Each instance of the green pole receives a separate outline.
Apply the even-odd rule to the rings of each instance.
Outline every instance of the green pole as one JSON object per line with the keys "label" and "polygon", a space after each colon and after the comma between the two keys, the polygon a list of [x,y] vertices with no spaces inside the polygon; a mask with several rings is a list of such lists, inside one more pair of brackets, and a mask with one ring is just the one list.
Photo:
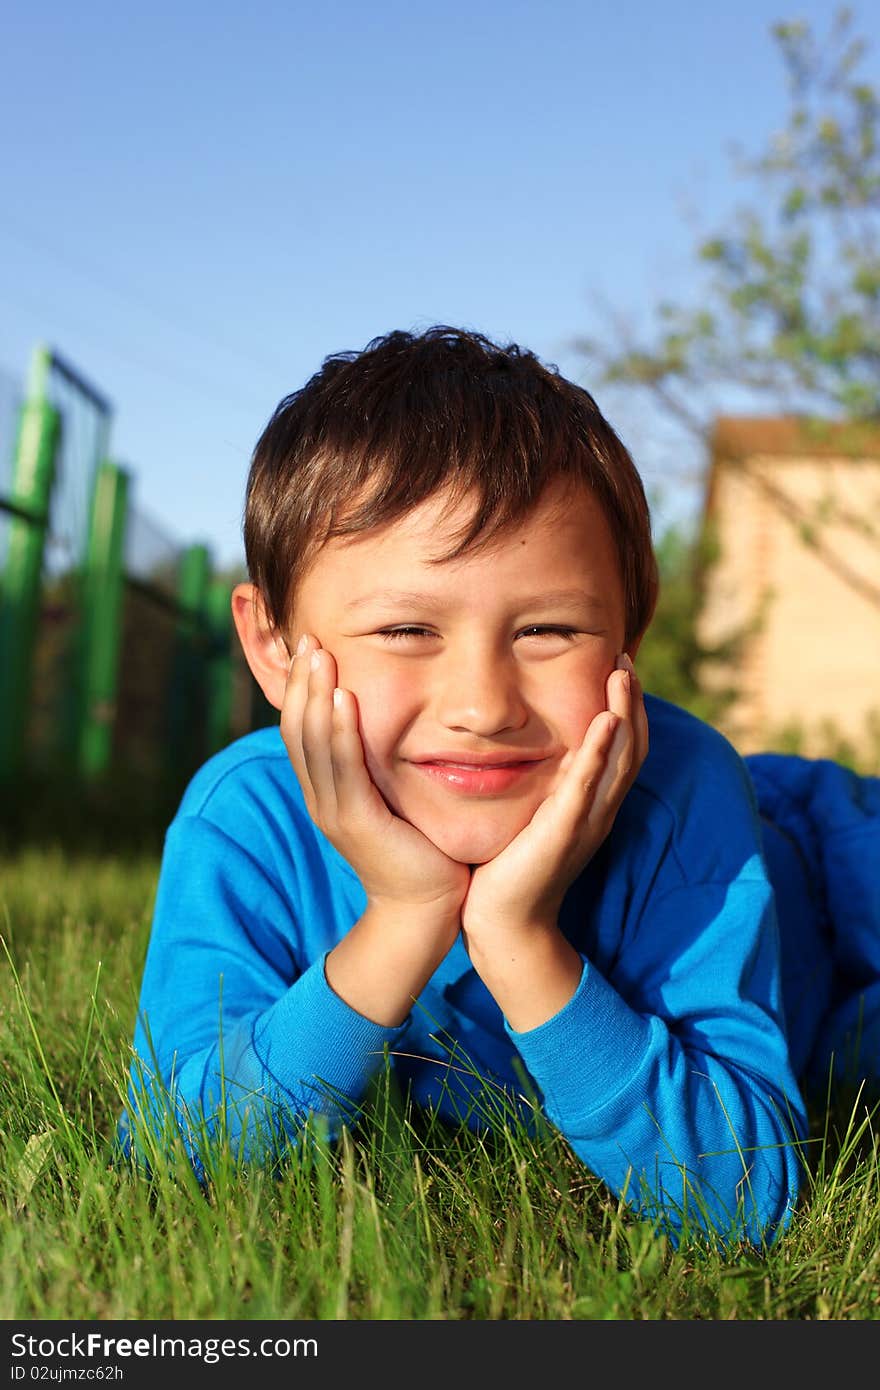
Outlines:
{"label": "green pole", "polygon": [[83,589],[82,699],[78,734],[78,764],[81,775],[89,781],[106,772],[111,761],[113,728],[115,719],[124,578],[124,543],[130,478],[127,472],[113,463],[104,462],[97,469],[94,486]]}
{"label": "green pole", "polygon": [[51,495],[62,428],[60,414],[46,400],[46,385],[51,359],[48,349],[38,346],[33,355],[26,399],[20,413],[15,450],[6,562],[0,589],[0,781],[11,781],[21,772],[24,759],[35,640],[39,619],[42,571]]}
{"label": "green pole", "polygon": [[173,780],[188,772],[201,760],[206,732],[202,722],[204,711],[201,698],[204,691],[205,666],[202,645],[205,639],[205,607],[210,574],[210,555],[207,545],[195,544],[182,551],[178,587],[179,616],[176,635],[176,648],[169,694],[170,704],[169,771]]}
{"label": "green pole", "polygon": [[229,584],[219,579],[213,579],[209,585],[206,606],[206,615],[210,638],[210,654],[208,660],[207,680],[206,747],[209,755],[218,751],[229,742],[231,729],[234,671],[232,642],[233,630],[231,606],[231,590]]}

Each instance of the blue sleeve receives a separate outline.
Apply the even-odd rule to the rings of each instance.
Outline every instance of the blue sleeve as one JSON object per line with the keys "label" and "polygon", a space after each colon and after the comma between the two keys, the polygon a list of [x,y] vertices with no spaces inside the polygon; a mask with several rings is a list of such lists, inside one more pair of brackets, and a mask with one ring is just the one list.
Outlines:
{"label": "blue sleeve", "polygon": [[164,1132],[181,1132],[198,1169],[204,1145],[218,1128],[242,1157],[266,1150],[274,1135],[282,1141],[297,1134],[307,1114],[323,1116],[331,1135],[353,1118],[372,1077],[383,1065],[384,1053],[407,1029],[382,1027],[355,1012],[330,989],[324,974],[325,949],[309,961],[303,948],[304,925],[296,920],[300,905],[288,899],[264,867],[212,823],[195,816],[175,820],[167,835],[139,1004],[127,1110],[122,1126],[124,1142],[145,1158]]}
{"label": "blue sleeve", "polygon": [[778,934],[773,893],[758,861],[746,865],[735,882],[687,884],[650,899],[637,929],[606,978],[586,959],[578,992],[557,1015],[533,1031],[509,1034],[543,1095],[546,1112],[583,1162],[645,1216],[664,1219],[674,1235],[684,1224],[759,1243],[787,1225],[797,1199],[806,1119],[800,1093],[790,1065],[780,1002]]}

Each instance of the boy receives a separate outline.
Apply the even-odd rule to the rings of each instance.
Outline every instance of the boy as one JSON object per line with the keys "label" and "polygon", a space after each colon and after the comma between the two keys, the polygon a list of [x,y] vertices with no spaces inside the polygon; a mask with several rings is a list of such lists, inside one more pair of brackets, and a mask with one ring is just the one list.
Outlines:
{"label": "boy", "polygon": [[[169,1102],[199,1164],[197,1133],[218,1126],[247,1157],[265,1154],[278,1131],[294,1139],[308,1114],[324,1115],[332,1132],[351,1120],[386,1055],[414,1102],[478,1125],[481,1077],[522,1104],[524,1070],[545,1112],[583,1162],[638,1209],[677,1230],[683,1218],[760,1242],[787,1224],[798,1194],[805,1109],[797,1077],[816,1056],[821,1067],[848,1026],[852,995],[833,995],[830,932],[835,904],[811,870],[814,801],[856,842],[858,863],[878,835],[877,787],[833,766],[771,756],[754,760],[757,782],[722,736],[675,706],[642,692],[632,664],[655,607],[658,580],[644,490],[630,456],[590,396],[514,345],[503,348],[476,334],[439,326],[419,335],[397,332],[331,359],[276,410],[253,451],[244,526],[250,581],[233,591],[234,622],[250,667],[280,721],[234,743],[196,774],[168,831],[137,1023],[128,1124],[157,1128]],[[866,931],[877,919],[876,884],[862,867]],[[840,862],[845,912],[858,903],[845,856]],[[760,819],[755,786],[783,826]]]}

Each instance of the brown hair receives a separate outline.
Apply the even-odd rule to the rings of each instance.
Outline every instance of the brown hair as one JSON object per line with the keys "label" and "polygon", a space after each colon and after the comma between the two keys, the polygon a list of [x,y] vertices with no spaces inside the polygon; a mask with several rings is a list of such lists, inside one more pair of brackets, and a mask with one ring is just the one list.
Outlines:
{"label": "brown hair", "polygon": [[256,444],[250,466],[245,503],[244,540],[250,579],[261,592],[271,621],[282,630],[290,620],[297,585],[317,551],[329,538],[353,535],[394,521],[443,488],[450,491],[450,506],[471,492],[478,500],[469,524],[439,563],[481,546],[529,513],[550,481],[560,478],[586,484],[603,507],[617,546],[624,589],[627,644],[645,631],[653,615],[659,583],[649,512],[642,482],[631,456],[590,395],[516,344],[498,345],[477,332],[437,325],[417,334],[398,330],[372,340],[364,350],[332,354],[304,386],[280,401]]}

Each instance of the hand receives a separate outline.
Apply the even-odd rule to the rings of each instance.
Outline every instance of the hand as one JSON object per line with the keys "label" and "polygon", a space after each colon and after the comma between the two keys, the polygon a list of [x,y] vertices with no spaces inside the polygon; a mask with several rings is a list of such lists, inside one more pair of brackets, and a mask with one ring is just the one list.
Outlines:
{"label": "hand", "polygon": [[469,885],[469,866],[453,861],[416,828],[393,813],[370,776],[359,731],[357,705],[353,692],[336,690],[337,670],[334,657],[309,635],[304,650],[292,660],[281,711],[280,730],[311,818],[357,873],[371,906],[386,910],[418,908],[418,920],[446,921],[457,936],[461,905]]}
{"label": "hand", "polygon": [[564,756],[555,788],[536,810],[530,822],[496,857],[474,870],[462,914],[462,926],[466,942],[497,937],[509,943],[516,931],[555,927],[565,892],[608,835],[623,800],[648,753],[648,724],[639,681],[618,665],[606,682],[607,709],[594,717],[579,748]]}

